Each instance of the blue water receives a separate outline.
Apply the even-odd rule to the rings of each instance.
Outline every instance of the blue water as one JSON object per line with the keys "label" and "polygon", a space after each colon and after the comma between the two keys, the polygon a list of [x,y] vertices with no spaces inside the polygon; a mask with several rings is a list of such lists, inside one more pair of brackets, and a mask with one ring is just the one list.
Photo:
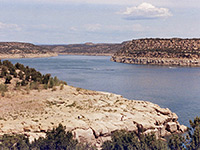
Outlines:
{"label": "blue water", "polygon": [[126,64],[111,62],[109,56],[70,56],[65,55],[63,56],[54,57],[48,58],[33,58],[13,59],[9,59],[14,63],[19,62],[29,66],[35,68],[43,73],[50,73],[54,76],[56,76],[60,79],[66,81],[70,85],[83,88],[100,91],[105,91],[114,93],[122,95],[127,98],[132,99],[145,100],[150,101],[159,105],[162,107],[169,108],[179,116],[179,122],[182,124],[189,125],[188,121],[196,116],[200,116],[200,68],[180,67],[155,66]]}

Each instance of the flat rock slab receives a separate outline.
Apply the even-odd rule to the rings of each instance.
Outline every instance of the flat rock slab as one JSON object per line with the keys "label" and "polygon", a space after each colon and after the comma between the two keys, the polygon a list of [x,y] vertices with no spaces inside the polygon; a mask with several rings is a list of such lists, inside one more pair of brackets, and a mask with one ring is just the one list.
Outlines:
{"label": "flat rock slab", "polygon": [[56,91],[52,91],[51,89],[39,91],[35,90],[31,90],[28,94],[23,91],[14,91],[11,93],[6,93],[5,97],[1,97],[0,106],[0,134],[10,134],[15,133],[27,135],[32,142],[34,138],[39,138],[40,136],[44,136],[45,131],[49,130],[56,126],[60,123],[66,127],[66,130],[71,131],[79,141],[100,145],[106,139],[110,139],[110,136],[113,131],[124,129],[128,131],[142,132],[142,131],[146,133],[155,132],[158,137],[162,137],[170,133],[180,133],[185,131],[186,127],[178,123],[178,116],[167,108],[161,108],[157,105],[147,101],[129,100],[122,97],[122,96],[110,93],[93,91],[77,88],[70,86],[65,86],[62,91],[58,86]]}

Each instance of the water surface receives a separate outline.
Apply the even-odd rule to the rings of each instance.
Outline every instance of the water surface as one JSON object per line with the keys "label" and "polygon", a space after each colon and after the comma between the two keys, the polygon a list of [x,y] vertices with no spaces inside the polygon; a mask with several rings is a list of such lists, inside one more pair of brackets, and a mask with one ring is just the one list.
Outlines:
{"label": "water surface", "polygon": [[180,67],[155,66],[145,65],[123,64],[121,63],[111,62],[109,56],[76,56],[64,55],[62,56],[46,58],[33,58],[13,59],[9,59],[14,63],[19,62],[34,68],[38,70],[43,73],[50,73],[54,76],[56,76],[60,79],[66,81],[70,85],[83,88],[100,91],[105,91],[114,93],[122,95],[127,98],[132,99],[145,100],[150,101],[159,105],[162,107],[166,107],[169,108],[179,116],[179,122],[182,124],[189,125],[187,120],[192,119],[196,116],[200,116],[200,68]]}

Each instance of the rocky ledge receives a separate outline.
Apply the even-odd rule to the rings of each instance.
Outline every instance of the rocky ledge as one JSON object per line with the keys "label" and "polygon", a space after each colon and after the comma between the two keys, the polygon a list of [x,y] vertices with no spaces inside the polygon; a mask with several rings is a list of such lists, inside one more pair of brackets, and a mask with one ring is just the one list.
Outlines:
{"label": "rocky ledge", "polygon": [[32,90],[27,92],[18,90],[6,93],[5,97],[0,97],[0,134],[24,134],[28,136],[31,141],[41,136],[45,136],[45,131],[57,126],[60,123],[67,127],[66,130],[71,131],[76,139],[82,142],[87,142],[99,146],[101,145],[103,141],[110,139],[110,136],[113,131],[124,129],[128,131],[134,131],[137,133],[143,132],[146,134],[151,132],[155,133],[157,137],[163,137],[175,133],[182,133],[187,129],[185,126],[178,123],[178,116],[167,108],[162,108],[157,105],[147,101],[129,100],[119,95],[109,93],[92,91],[69,86],[65,86],[61,89],[58,87],[53,91],[49,89],[40,91]]}
{"label": "rocky ledge", "polygon": [[125,63],[142,64],[162,65],[166,65],[187,66],[200,66],[200,39],[185,39],[173,38],[171,39],[145,39],[133,40],[129,42],[126,42],[121,49],[112,56],[111,60],[117,62]]}

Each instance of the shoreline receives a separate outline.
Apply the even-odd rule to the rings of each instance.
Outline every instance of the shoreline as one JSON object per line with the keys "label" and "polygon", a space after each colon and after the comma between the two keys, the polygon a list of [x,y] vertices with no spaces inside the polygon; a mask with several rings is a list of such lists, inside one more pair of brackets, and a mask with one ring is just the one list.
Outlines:
{"label": "shoreline", "polygon": [[90,56],[111,56],[114,54],[112,53],[58,53],[58,55],[77,55]]}
{"label": "shoreline", "polygon": [[58,56],[58,54],[56,53],[48,53],[44,54],[0,54],[0,59],[8,59],[23,58],[36,58],[51,57]]}
{"label": "shoreline", "polygon": [[179,58],[156,58],[140,57],[137,58],[133,57],[117,56],[112,56],[110,60],[114,62],[123,63],[131,64],[148,65],[166,66],[172,66],[189,67],[200,67],[200,59],[195,59]]}

